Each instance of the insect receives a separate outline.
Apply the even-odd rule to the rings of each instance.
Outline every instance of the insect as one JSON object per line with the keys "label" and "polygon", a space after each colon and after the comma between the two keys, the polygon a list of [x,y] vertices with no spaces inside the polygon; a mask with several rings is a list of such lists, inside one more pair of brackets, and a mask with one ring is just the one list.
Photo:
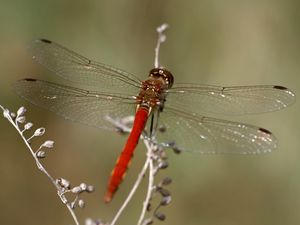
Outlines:
{"label": "insect", "polygon": [[14,85],[14,89],[17,94],[34,104],[49,110],[67,119],[104,129],[113,130],[117,129],[110,119],[118,120],[135,114],[131,132],[109,180],[107,191],[104,198],[105,202],[110,202],[123,178],[134,151],[144,130],[150,130],[150,134],[154,135],[158,143],[162,143],[166,147],[170,147],[182,151],[190,151],[207,154],[222,153],[254,154],[272,152],[277,146],[277,141],[274,135],[266,129],[247,124],[208,117],[209,114],[237,115],[263,113],[282,109],[295,102],[295,94],[286,87],[274,85],[223,87],[195,84],[175,84],[173,75],[166,68],[158,67],[151,70],[147,79],[142,81],[135,76],[120,69],[90,60],[60,45],[45,39],[39,39],[32,42],[30,47],[35,60],[64,79],[90,87],[80,88],[30,78],[17,81]]}

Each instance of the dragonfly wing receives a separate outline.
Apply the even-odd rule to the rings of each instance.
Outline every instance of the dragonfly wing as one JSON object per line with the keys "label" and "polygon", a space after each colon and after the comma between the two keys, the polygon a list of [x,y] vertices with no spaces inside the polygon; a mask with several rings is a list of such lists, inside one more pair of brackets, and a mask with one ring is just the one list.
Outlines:
{"label": "dragonfly wing", "polygon": [[136,94],[140,87],[141,81],[131,74],[111,66],[95,62],[84,57],[58,44],[45,39],[39,39],[32,41],[30,48],[34,59],[41,64],[58,75],[67,80],[90,86],[94,86],[101,90],[118,93],[123,92],[130,94]]}
{"label": "dragonfly wing", "polygon": [[182,108],[188,111],[206,115],[210,113],[217,114],[236,115],[260,113],[279,110],[288,106],[295,101],[295,94],[290,90],[281,86],[264,85],[258,86],[247,86],[225,87],[191,84],[178,84],[173,86],[168,92],[166,103],[165,102],[166,107],[178,108],[178,109]]}
{"label": "dragonfly wing", "polygon": [[100,93],[92,92],[82,89],[61,85],[45,81],[33,79],[24,79],[16,82],[13,86],[16,93],[28,101],[36,105],[49,110],[67,119],[88,125],[110,130],[115,130],[116,127],[112,124],[110,119],[119,119],[134,115],[135,111],[135,101],[134,96],[130,97],[123,97],[120,95],[111,95],[104,93]]}
{"label": "dragonfly wing", "polygon": [[159,126],[156,133],[157,141],[165,146],[170,146],[177,150],[197,152],[205,154],[224,153],[251,154],[266,153],[274,150],[277,146],[277,142],[275,136],[265,129],[251,125],[235,122],[200,116],[189,114],[170,108],[166,108],[159,116]]}

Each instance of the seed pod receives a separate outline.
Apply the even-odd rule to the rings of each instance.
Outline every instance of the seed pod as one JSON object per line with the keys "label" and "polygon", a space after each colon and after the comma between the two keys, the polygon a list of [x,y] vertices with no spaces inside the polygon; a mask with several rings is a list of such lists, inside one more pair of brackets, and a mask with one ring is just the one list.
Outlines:
{"label": "seed pod", "polygon": [[54,141],[50,140],[48,140],[44,142],[41,147],[52,148],[53,148],[54,144]]}
{"label": "seed pod", "polygon": [[157,190],[159,191],[158,192],[164,197],[166,197],[171,195],[169,191],[167,189],[161,188]]}
{"label": "seed pod", "polygon": [[24,123],[26,120],[25,116],[18,116],[16,119],[17,122],[20,123]]}
{"label": "seed pod", "polygon": [[25,124],[24,127],[25,130],[28,130],[34,125],[30,122],[29,122]]}
{"label": "seed pod", "polygon": [[153,224],[153,219],[152,218],[148,218],[146,219],[145,219],[142,225],[149,225]]}
{"label": "seed pod", "polygon": [[79,185],[82,190],[85,191],[87,189],[87,185],[84,183],[82,183]]}
{"label": "seed pod", "polygon": [[63,178],[60,178],[59,184],[63,187],[68,188],[70,187],[70,181],[67,180]]}
{"label": "seed pod", "polygon": [[26,110],[27,109],[23,106],[19,108],[17,112],[17,117],[23,116],[25,114]]}
{"label": "seed pod", "polygon": [[42,136],[45,132],[45,128],[39,128],[34,132],[34,136]]}
{"label": "seed pod", "polygon": [[4,109],[3,112],[3,113],[4,118],[8,118],[7,119],[10,117],[10,113],[8,109]]}
{"label": "seed pod", "polygon": [[160,212],[156,212],[155,215],[156,218],[162,221],[164,221],[166,218],[165,214],[164,214]]}
{"label": "seed pod", "polygon": [[37,152],[36,155],[39,159],[40,157],[40,159],[45,158],[46,154],[44,151],[41,150]]}
{"label": "seed pod", "polygon": [[73,187],[71,190],[72,193],[77,194],[82,192],[82,188],[79,186],[75,186],[77,187]]}
{"label": "seed pod", "polygon": [[171,184],[172,182],[172,178],[169,177],[165,177],[162,181],[162,185],[166,186],[167,185]]}
{"label": "seed pod", "polygon": [[170,195],[168,196],[163,197],[160,203],[161,206],[164,206],[169,205],[172,199]]}
{"label": "seed pod", "polygon": [[164,169],[168,168],[168,162],[167,161],[164,161],[160,162],[158,166],[160,169]]}
{"label": "seed pod", "polygon": [[94,186],[90,185],[88,185],[86,191],[89,193],[94,192],[95,189]]}
{"label": "seed pod", "polygon": [[81,198],[78,202],[78,206],[81,208],[84,208],[85,204],[85,203]]}

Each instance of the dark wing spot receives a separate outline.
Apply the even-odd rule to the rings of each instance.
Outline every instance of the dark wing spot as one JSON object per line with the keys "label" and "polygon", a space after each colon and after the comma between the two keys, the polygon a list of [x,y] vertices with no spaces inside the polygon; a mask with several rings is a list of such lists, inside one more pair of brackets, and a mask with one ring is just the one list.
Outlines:
{"label": "dark wing spot", "polygon": [[38,80],[31,78],[26,78],[23,80],[28,81],[34,82]]}
{"label": "dark wing spot", "polygon": [[158,132],[165,133],[167,130],[166,126],[162,125],[160,125],[158,129],[160,131]]}
{"label": "dark wing spot", "polygon": [[277,86],[272,86],[276,89],[283,90],[287,90],[287,88],[282,86],[279,86],[275,85]]}
{"label": "dark wing spot", "polygon": [[41,39],[39,40],[45,43],[51,44],[52,42],[52,41],[45,39]]}
{"label": "dark wing spot", "polygon": [[259,128],[259,132],[260,131],[269,135],[273,135],[272,134],[269,130],[263,128]]}

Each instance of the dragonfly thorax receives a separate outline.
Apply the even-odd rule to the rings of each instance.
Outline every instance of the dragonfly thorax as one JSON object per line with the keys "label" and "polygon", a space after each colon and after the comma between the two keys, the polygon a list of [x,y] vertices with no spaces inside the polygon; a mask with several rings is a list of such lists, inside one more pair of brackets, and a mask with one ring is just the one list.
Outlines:
{"label": "dragonfly thorax", "polygon": [[174,78],[171,72],[163,68],[155,68],[151,70],[149,74],[149,78],[158,79],[159,79],[163,80],[168,87],[166,88],[171,88],[173,84],[174,80]]}
{"label": "dragonfly thorax", "polygon": [[170,88],[173,84],[173,78],[172,74],[168,71],[164,69],[160,68],[155,68],[150,71],[148,79],[142,82],[142,88],[137,98],[137,102],[139,106],[140,105],[151,107],[151,108],[156,107],[162,108],[165,101],[166,95],[166,90]]}

